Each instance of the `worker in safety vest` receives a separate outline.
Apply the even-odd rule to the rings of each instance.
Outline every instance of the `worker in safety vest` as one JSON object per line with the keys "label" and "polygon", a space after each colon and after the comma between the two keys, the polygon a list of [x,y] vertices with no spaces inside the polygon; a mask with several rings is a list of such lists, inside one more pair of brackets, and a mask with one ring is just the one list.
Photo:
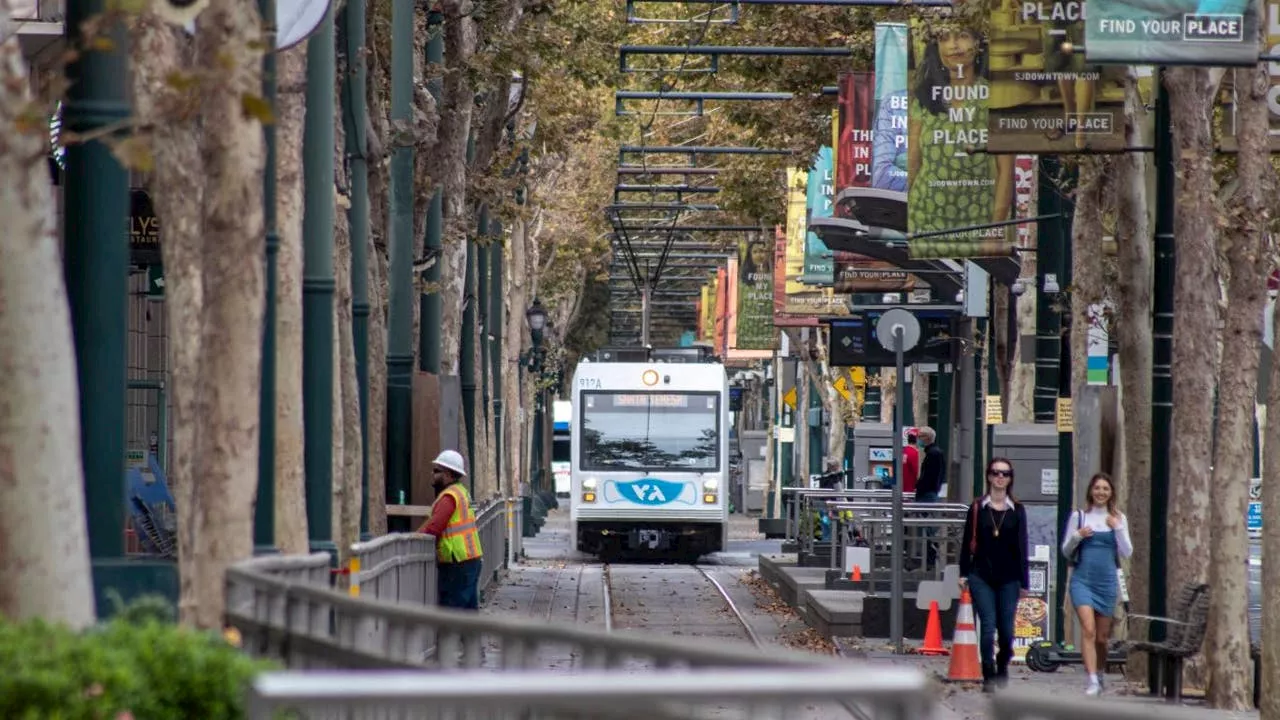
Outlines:
{"label": "worker in safety vest", "polygon": [[419,531],[437,538],[438,594],[439,606],[446,607],[479,610],[478,584],[482,562],[482,548],[468,491],[461,481],[466,475],[462,456],[454,450],[443,450],[433,462],[433,487],[437,493],[430,517]]}

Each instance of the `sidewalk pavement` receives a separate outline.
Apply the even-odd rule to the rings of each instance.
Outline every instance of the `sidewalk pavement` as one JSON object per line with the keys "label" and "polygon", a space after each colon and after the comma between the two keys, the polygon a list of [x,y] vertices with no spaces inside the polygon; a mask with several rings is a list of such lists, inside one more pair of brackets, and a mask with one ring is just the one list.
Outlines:
{"label": "sidewalk pavement", "polygon": [[[876,665],[917,668],[938,679],[939,698],[950,714],[940,714],[937,720],[986,720],[989,716],[989,697],[981,692],[979,683],[949,683],[945,681],[950,666],[950,656],[934,657],[915,654],[897,655],[886,639],[840,638],[835,642],[842,656]],[[1086,681],[1083,669],[1077,666],[1064,667],[1053,673],[1034,672],[1023,665],[1012,665],[1010,669],[1010,687],[1034,688],[1034,692],[1047,696],[1079,698],[1082,706],[1095,700],[1084,695]],[[1162,709],[1168,707],[1163,700],[1147,695],[1141,687],[1130,687],[1121,674],[1113,673],[1105,677],[1105,691],[1101,697],[1104,701],[1131,703],[1150,706],[1153,720],[1161,717]],[[1260,716],[1257,711],[1235,712],[1209,709],[1196,699],[1183,699],[1182,705],[1195,708],[1203,720],[1254,720]],[[909,642],[908,647],[917,647],[919,643]]]}

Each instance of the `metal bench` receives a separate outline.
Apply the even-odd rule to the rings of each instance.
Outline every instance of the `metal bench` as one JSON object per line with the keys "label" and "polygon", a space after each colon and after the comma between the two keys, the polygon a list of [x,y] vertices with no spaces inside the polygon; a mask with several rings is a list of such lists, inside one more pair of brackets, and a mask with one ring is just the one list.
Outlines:
{"label": "metal bench", "polygon": [[1160,617],[1138,614],[1129,614],[1130,632],[1134,629],[1133,621],[1160,622],[1169,627],[1164,641],[1131,640],[1124,644],[1126,652],[1145,652],[1156,664],[1156,681],[1150,689],[1151,694],[1162,694],[1171,702],[1175,702],[1182,697],[1182,679],[1185,660],[1199,652],[1206,633],[1210,601],[1210,587],[1205,583],[1189,583],[1182,586],[1174,595],[1170,617]]}

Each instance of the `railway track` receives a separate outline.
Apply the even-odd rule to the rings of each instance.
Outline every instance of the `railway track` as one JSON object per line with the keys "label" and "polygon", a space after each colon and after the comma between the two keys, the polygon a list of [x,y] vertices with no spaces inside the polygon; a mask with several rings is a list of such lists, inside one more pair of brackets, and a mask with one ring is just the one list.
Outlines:
{"label": "railway track", "polygon": [[[672,565],[670,566],[644,566],[643,570],[676,576],[690,569],[705,581],[705,586],[709,586],[720,600],[741,633],[754,647],[760,648],[764,646],[761,640],[749,623],[746,617],[722,583],[714,577],[706,567],[698,565]],[[602,594],[604,625],[606,632],[612,632],[615,628],[615,600],[613,586],[613,566],[605,563],[602,567],[603,577]],[[636,566],[623,566],[635,572]]]}

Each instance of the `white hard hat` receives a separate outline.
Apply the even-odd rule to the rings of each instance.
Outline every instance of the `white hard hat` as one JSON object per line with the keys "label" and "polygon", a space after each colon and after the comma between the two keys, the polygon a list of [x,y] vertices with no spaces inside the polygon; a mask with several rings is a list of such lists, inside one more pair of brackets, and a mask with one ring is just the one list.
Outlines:
{"label": "white hard hat", "polygon": [[462,456],[457,451],[451,450],[444,450],[434,459],[433,464],[453,471],[459,475],[465,477],[466,473]]}

